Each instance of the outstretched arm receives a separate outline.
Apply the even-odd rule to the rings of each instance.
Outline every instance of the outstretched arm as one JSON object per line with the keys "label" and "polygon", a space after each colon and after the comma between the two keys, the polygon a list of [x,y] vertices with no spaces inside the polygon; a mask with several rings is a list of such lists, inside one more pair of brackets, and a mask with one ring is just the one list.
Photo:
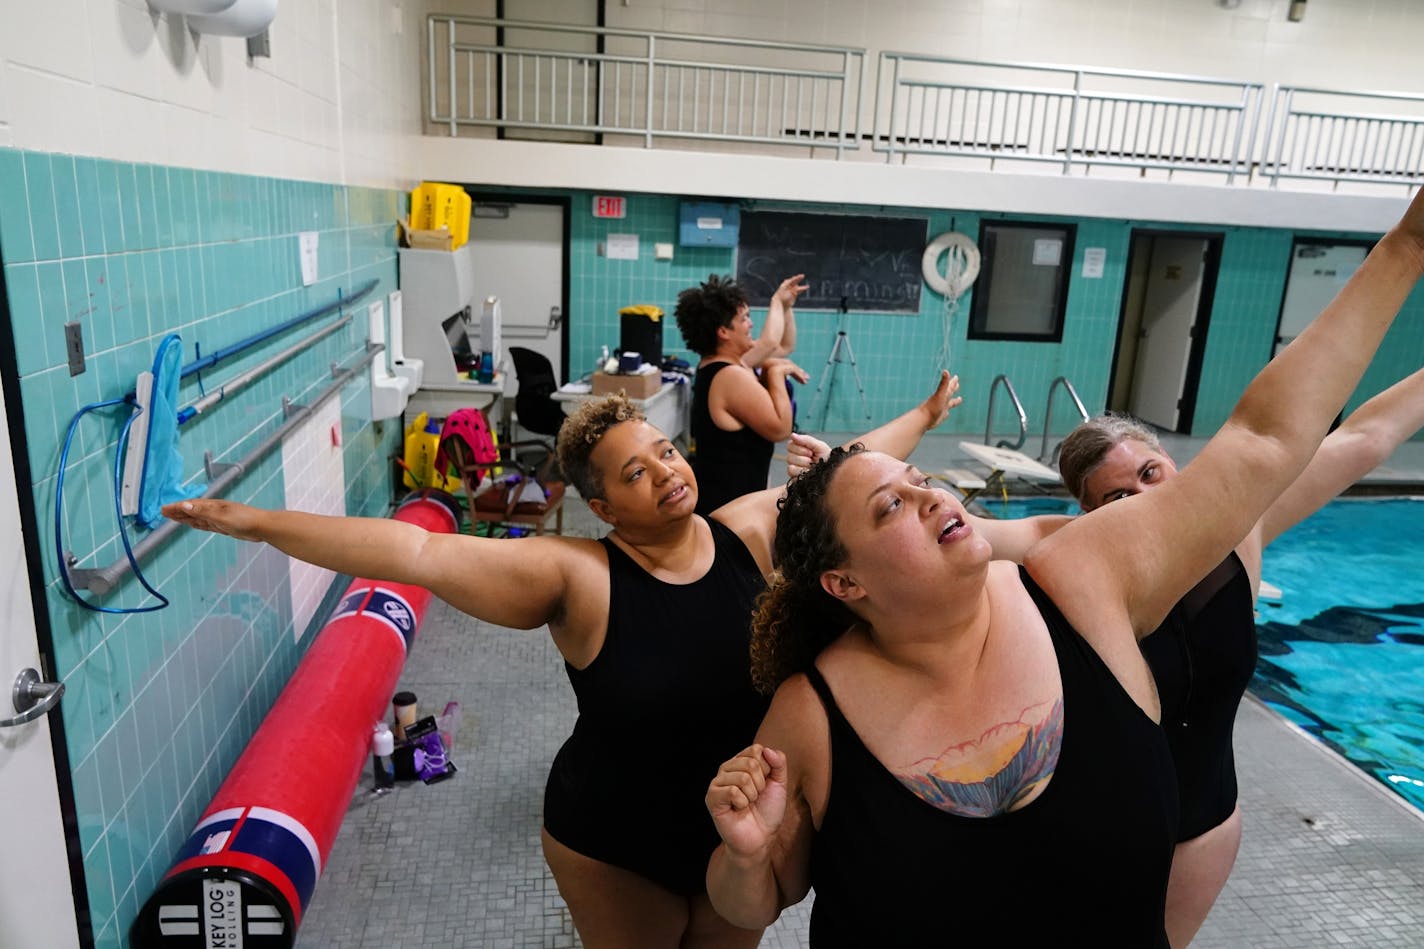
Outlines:
{"label": "outstretched arm", "polygon": [[345,575],[420,585],[469,615],[504,626],[529,629],[545,624],[561,608],[566,588],[566,574],[575,569],[572,544],[549,538],[526,538],[546,542],[529,546],[488,538],[432,533],[414,525],[383,518],[332,517],[285,510],[265,510],[222,499],[197,499],[166,505],[162,513],[178,523],[244,540],[268,543],[289,556]]}
{"label": "outstretched arm", "polygon": [[[914,450],[923,434],[941,423],[962,400],[956,396],[959,378],[942,371],[935,391],[923,402],[890,422],[847,443],[863,442],[867,447],[904,459]],[[763,573],[769,573],[779,500],[784,496],[785,487],[776,487],[742,496],[722,506],[712,515],[739,535],[763,568]],[[788,446],[788,478],[793,477],[814,461],[829,455],[829,447],[819,439],[798,433],[791,434]]]}
{"label": "outstretched arm", "polygon": [[1261,522],[1261,541],[1264,546],[1312,513],[1386,460],[1399,445],[1424,427],[1424,369],[1421,369],[1363,403],[1333,432],[1327,436],[1303,472],[1268,509]]}
{"label": "outstretched arm", "polygon": [[962,398],[958,396],[959,377],[941,369],[936,388],[922,403],[887,423],[852,440],[864,444],[867,449],[881,452],[900,459],[908,459],[923,435],[943,422],[951,410],[962,403]]}
{"label": "outstretched arm", "polygon": [[1247,389],[1223,428],[1176,478],[1154,490],[1107,505],[1063,528],[1029,554],[1029,567],[1060,604],[1078,629],[1091,622],[1112,626],[1112,603],[1123,609],[1139,636],[1155,628],[1176,601],[1240,542],[1310,461],[1329,425],[1357,383],[1407,295],[1424,272],[1424,194],[1413,198],[1399,223],[1384,236],[1333,301],[1295,341],[1266,365]]}
{"label": "outstretched arm", "polygon": [[783,280],[769,302],[767,318],[760,335],[750,350],[741,357],[742,365],[755,369],[763,364],[769,358],[788,356],[795,348],[796,334],[794,304],[799,295],[809,289],[803,273]]}

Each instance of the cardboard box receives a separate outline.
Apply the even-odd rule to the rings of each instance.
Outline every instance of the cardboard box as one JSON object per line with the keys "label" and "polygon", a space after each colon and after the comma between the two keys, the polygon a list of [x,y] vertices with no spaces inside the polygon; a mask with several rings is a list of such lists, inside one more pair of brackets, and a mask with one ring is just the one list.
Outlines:
{"label": "cardboard box", "polygon": [[447,251],[453,251],[455,247],[455,238],[447,227],[433,230],[424,230],[413,228],[408,220],[403,218],[399,222],[403,235],[403,245],[410,248]]}
{"label": "cardboard box", "polygon": [[595,372],[592,377],[592,394],[597,395],[617,394],[622,389],[630,399],[645,399],[655,394],[661,388],[661,374],[656,372],[645,374],[609,374],[601,372]]}

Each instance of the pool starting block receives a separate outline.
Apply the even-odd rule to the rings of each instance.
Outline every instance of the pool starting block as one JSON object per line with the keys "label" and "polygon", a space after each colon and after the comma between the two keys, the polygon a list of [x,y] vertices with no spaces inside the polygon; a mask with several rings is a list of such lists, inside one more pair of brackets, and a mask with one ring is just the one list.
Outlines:
{"label": "pool starting block", "polygon": [[960,488],[966,503],[971,502],[977,495],[994,486],[1002,486],[1005,477],[1013,477],[1037,482],[1062,483],[1057,471],[1015,450],[961,440],[958,444],[959,449],[976,461],[990,469],[989,475],[983,479],[976,479],[980,486]]}

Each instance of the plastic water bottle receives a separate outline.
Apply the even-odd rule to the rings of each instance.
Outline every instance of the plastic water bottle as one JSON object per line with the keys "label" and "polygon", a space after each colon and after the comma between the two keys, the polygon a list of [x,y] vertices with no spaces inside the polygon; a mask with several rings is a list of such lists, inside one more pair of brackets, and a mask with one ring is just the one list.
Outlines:
{"label": "plastic water bottle", "polygon": [[387,723],[383,721],[375,724],[372,741],[374,785],[373,794],[380,795],[388,793],[394,788],[394,765],[393,761],[394,737]]}
{"label": "plastic water bottle", "polygon": [[460,703],[453,700],[447,703],[437,721],[438,733],[447,753],[453,752],[453,743],[461,721],[461,710]]}

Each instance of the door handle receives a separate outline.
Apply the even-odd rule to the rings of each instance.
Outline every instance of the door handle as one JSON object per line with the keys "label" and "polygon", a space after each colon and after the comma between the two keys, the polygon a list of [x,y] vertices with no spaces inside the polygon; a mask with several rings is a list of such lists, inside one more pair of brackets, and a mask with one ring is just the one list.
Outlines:
{"label": "door handle", "polygon": [[63,682],[43,682],[38,671],[32,668],[26,668],[16,678],[12,692],[12,702],[15,710],[21,714],[0,721],[0,727],[18,726],[34,720],[48,713],[57,705],[66,690]]}
{"label": "door handle", "polygon": [[552,331],[559,328],[563,318],[560,306],[555,305],[550,308],[549,320],[546,328]]}

